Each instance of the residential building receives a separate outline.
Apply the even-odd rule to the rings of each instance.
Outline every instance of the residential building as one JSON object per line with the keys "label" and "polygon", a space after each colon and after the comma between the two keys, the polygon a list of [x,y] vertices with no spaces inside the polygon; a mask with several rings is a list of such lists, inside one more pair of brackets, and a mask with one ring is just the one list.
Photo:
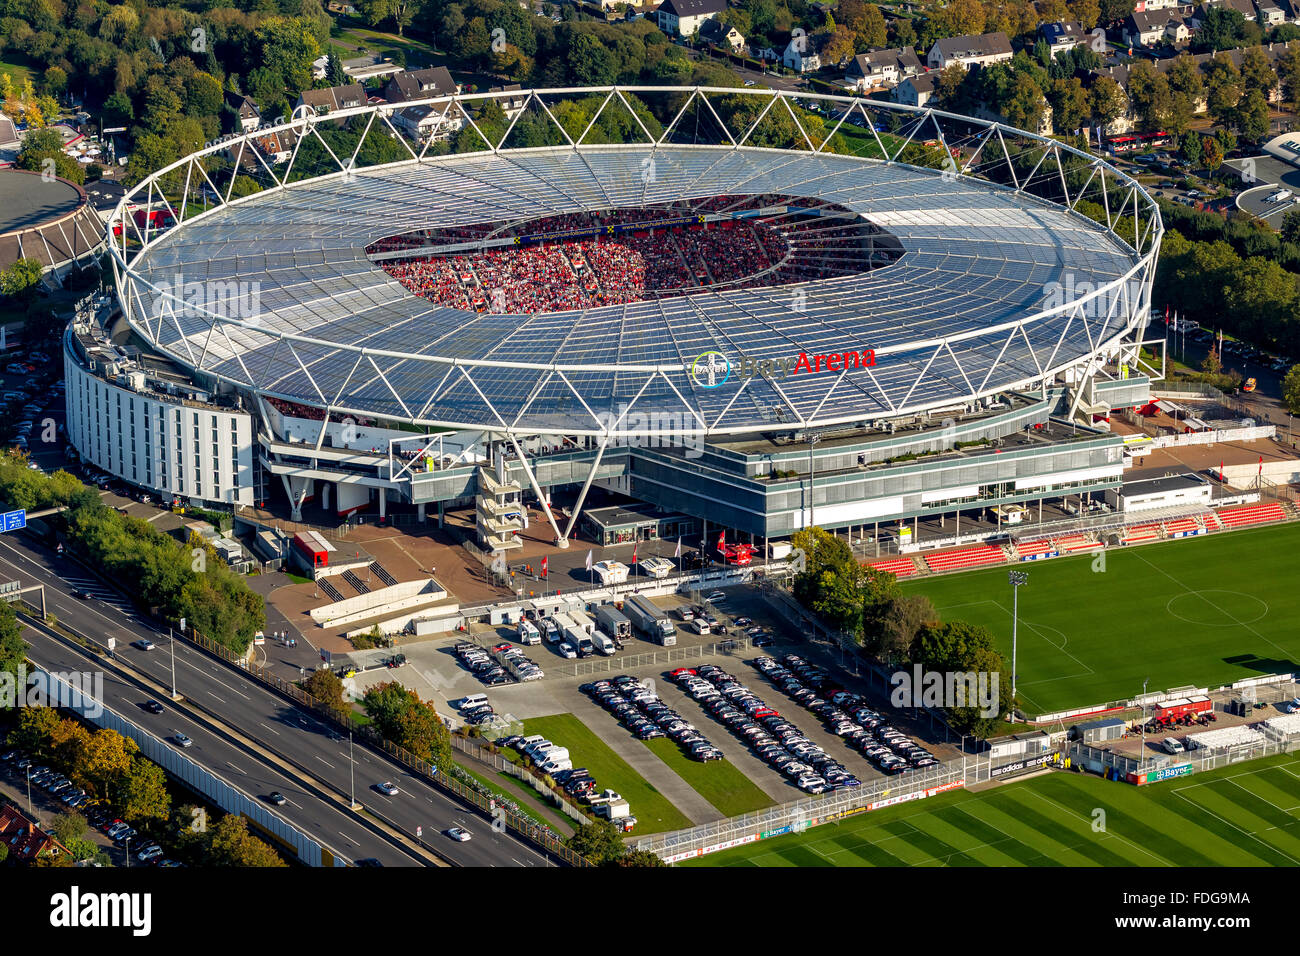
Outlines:
{"label": "residential building", "polygon": [[[343,72],[349,78],[362,83],[368,80],[401,72],[404,68],[379,54],[372,54],[341,61]],[[317,79],[325,79],[328,68],[328,55],[321,55],[312,64],[313,76]]]}
{"label": "residential building", "polygon": [[798,73],[814,72],[821,69],[823,64],[818,42],[812,37],[799,32],[791,36],[782,53],[781,60],[783,66]]}
{"label": "residential building", "polygon": [[903,79],[923,73],[926,69],[911,46],[896,49],[874,50],[854,57],[845,73],[845,85],[859,92],[895,88]]}
{"label": "residential building", "polygon": [[262,119],[259,109],[250,97],[228,91],[225,95],[225,103],[238,114],[239,132],[247,132],[260,128]]}
{"label": "residential building", "polygon": [[27,863],[43,856],[56,856],[69,852],[56,838],[40,829],[39,824],[20,810],[17,806],[7,804],[0,807],[0,840],[8,849],[8,860]]}
{"label": "residential building", "polygon": [[391,103],[398,103],[443,96],[453,95],[459,92],[459,87],[446,67],[441,66],[415,71],[400,72],[390,78],[384,90],[384,98]]}
{"label": "residential building", "polygon": [[720,48],[729,48],[734,52],[740,53],[745,47],[745,38],[732,26],[723,24],[714,18],[706,21],[700,29],[700,37],[703,41]]}
{"label": "residential building", "polygon": [[1063,21],[1052,23],[1045,23],[1040,25],[1038,30],[1040,38],[1047,42],[1053,57],[1066,50],[1072,50],[1076,47],[1086,43],[1089,38],[1089,34],[1079,21]]}
{"label": "residential building", "polygon": [[909,77],[903,81],[894,89],[894,98],[896,102],[906,105],[917,107],[924,107],[933,96],[936,88],[938,77],[937,71]]}
{"label": "residential building", "polygon": [[655,10],[656,20],[660,29],[672,36],[690,37],[707,21],[714,18],[726,9],[726,0],[664,0]]}
{"label": "residential building", "polygon": [[309,107],[318,115],[325,115],[340,110],[367,105],[368,98],[363,86],[358,83],[342,86],[302,91],[295,105],[295,112],[302,107]]}
{"label": "residential building", "polygon": [[940,39],[933,46],[927,56],[927,65],[932,69],[943,69],[956,63],[969,68],[976,65],[984,66],[1012,60],[1013,52],[1008,38],[1004,31],[979,35],[971,35]]}

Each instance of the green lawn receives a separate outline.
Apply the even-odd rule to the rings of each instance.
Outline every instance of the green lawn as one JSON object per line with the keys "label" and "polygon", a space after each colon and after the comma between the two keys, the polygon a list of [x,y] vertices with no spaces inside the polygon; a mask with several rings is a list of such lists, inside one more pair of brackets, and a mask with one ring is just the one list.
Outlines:
{"label": "green lawn", "polygon": [[[1300,865],[1300,755],[1287,755],[1141,787],[1062,771],[974,794],[961,791],[869,812],[849,819],[698,858],[681,865],[703,866],[992,866],[1223,867]],[[1102,833],[1094,829],[1094,821],[1105,824]]]}
{"label": "green lawn", "polygon": [[[1147,677],[1152,691],[1187,685],[1215,686],[1265,674],[1290,672],[1300,668],[1300,588],[1295,586],[1294,554],[1300,553],[1300,524],[1289,524],[1105,551],[1105,572],[1094,571],[1094,555],[1066,557],[1016,565],[1029,574],[1019,593],[1018,690],[1023,709],[1031,715],[1138,696]],[[902,583],[905,592],[927,594],[945,620],[968,620],[991,628],[1008,663],[1011,657],[1011,589],[1007,581],[1008,566]]]}
{"label": "green lawn", "polygon": [[632,814],[638,819],[635,834],[657,833],[690,827],[692,823],[658,791],[600,739],[573,714],[564,714],[534,718],[524,721],[523,735],[541,734],[556,744],[569,750],[574,767],[586,767],[601,790],[608,788],[616,791],[629,801]]}
{"label": "green lawn", "polygon": [[725,760],[704,763],[688,758],[674,741],[666,738],[658,738],[644,743],[666,764],[720,812],[720,816],[729,817],[747,813],[773,805],[775,801],[749,779],[733,764]]}

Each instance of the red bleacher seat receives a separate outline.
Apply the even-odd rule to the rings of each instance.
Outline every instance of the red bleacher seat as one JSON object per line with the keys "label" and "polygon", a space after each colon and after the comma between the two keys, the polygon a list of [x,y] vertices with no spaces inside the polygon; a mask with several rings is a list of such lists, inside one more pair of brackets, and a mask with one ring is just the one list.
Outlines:
{"label": "red bleacher seat", "polygon": [[1286,515],[1281,505],[1276,503],[1258,503],[1236,507],[1219,509],[1217,515],[1224,526],[1231,528],[1286,519]]}
{"label": "red bleacher seat", "polygon": [[911,558],[898,558],[876,560],[866,562],[869,566],[881,571],[886,571],[892,573],[899,578],[907,577],[916,574],[918,570]]}
{"label": "red bleacher seat", "polygon": [[1158,540],[1163,536],[1162,528],[1159,523],[1129,526],[1125,530],[1125,535],[1122,540],[1124,544]]}
{"label": "red bleacher seat", "polygon": [[1173,519],[1165,523],[1165,530],[1168,535],[1173,536],[1181,533],[1197,531],[1201,529],[1201,525],[1192,517]]}
{"label": "red bleacher seat", "polygon": [[988,545],[980,545],[925,555],[925,561],[930,570],[938,572],[970,568],[1005,562],[1007,558],[1006,554],[1001,548]]}
{"label": "red bleacher seat", "polygon": [[1101,543],[1083,534],[1074,534],[1055,539],[1055,544],[1060,551],[1067,554],[1082,551],[1094,550],[1102,547]]}
{"label": "red bleacher seat", "polygon": [[1016,544],[1016,550],[1019,556],[1026,557],[1038,554],[1043,554],[1052,552],[1058,550],[1050,539],[1044,539],[1035,541]]}

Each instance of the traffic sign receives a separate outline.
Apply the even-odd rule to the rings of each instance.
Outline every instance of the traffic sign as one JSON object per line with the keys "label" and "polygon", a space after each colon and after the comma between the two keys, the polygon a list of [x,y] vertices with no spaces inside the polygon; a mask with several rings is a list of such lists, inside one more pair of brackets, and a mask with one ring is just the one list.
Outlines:
{"label": "traffic sign", "polygon": [[19,530],[26,527],[26,511],[24,509],[5,513],[0,518],[0,532],[7,532]]}

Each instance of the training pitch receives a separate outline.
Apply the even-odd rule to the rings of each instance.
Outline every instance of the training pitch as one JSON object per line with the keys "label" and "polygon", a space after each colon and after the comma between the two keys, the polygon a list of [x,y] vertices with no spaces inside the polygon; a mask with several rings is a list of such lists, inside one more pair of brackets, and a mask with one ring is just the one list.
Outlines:
{"label": "training pitch", "polygon": [[976,793],[961,791],[874,811],[831,824],[694,859],[683,865],[710,866],[1291,866],[1300,865],[1300,756],[1289,754],[1142,787],[1064,771]]}
{"label": "training pitch", "polygon": [[1295,557],[1300,551],[1300,524],[1287,524],[1146,545],[1111,548],[1101,554],[1056,558],[903,583],[904,591],[928,595],[943,618],[985,625],[993,632],[1011,670],[1012,595],[1008,570],[1028,571],[1028,583],[1019,589],[1018,694],[1022,710],[1029,716],[1137,697],[1148,677],[1151,692],[1182,686],[1213,687],[1252,677],[1300,670],[1300,588],[1296,584]]}

